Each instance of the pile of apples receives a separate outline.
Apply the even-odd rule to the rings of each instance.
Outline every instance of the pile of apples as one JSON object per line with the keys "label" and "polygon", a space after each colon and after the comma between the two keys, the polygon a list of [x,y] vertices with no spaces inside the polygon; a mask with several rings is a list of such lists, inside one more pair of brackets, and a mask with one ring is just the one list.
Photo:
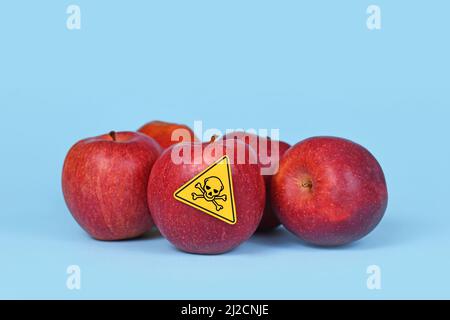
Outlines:
{"label": "pile of apples", "polygon": [[[279,160],[279,170],[272,176],[261,176],[261,167],[272,164],[262,158],[270,155],[272,139],[266,138],[253,139],[250,133],[236,132],[203,144],[198,141],[191,129],[183,125],[154,121],[143,126],[136,132],[115,132],[79,141],[69,151],[65,160],[62,175],[62,189],[67,206],[78,224],[92,237],[99,240],[120,240],[138,237],[149,231],[156,225],[162,235],[178,248],[186,252],[204,254],[217,254],[226,252],[238,246],[252,236],[255,231],[267,232],[282,225],[305,242],[320,246],[339,246],[361,239],[375,228],[386,212],[388,196],[385,178],[381,166],[370,152],[360,145],[345,139],[333,137],[315,137],[304,140],[293,146],[279,141],[279,157],[270,157]],[[208,167],[214,160],[193,151],[197,147],[206,148],[219,143],[223,144],[223,154],[230,157],[237,218],[237,224],[230,225],[176,200],[173,196],[174,191]],[[192,151],[192,163],[175,164],[171,157],[171,152],[177,142],[172,141],[172,132],[180,128],[186,129],[190,136],[189,141],[182,142]],[[238,147],[257,156],[258,163],[236,161]],[[222,143],[230,139],[235,139],[233,144]],[[262,153],[261,146],[268,147]]]}

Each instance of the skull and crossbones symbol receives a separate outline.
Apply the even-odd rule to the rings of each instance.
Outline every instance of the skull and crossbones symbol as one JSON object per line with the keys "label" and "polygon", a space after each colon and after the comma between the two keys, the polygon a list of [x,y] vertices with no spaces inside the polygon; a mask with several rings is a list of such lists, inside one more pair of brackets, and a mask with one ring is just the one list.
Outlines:
{"label": "skull and crossbones symbol", "polygon": [[192,193],[192,199],[195,200],[200,199],[204,199],[209,202],[212,202],[215,206],[217,212],[223,209],[223,206],[217,203],[217,200],[227,201],[227,195],[220,195],[224,188],[222,181],[218,177],[212,176],[204,179],[204,184],[202,187],[201,183],[198,183],[194,186],[201,191],[201,194]]}

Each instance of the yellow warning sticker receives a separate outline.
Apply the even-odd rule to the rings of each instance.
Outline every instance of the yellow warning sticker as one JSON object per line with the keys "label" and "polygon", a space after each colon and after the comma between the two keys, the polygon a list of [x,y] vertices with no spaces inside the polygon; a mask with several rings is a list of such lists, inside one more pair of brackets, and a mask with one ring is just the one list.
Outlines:
{"label": "yellow warning sticker", "polygon": [[177,190],[174,194],[175,199],[184,203],[229,224],[235,224],[237,221],[234,196],[230,162],[228,156],[225,156],[220,159],[201,172]]}

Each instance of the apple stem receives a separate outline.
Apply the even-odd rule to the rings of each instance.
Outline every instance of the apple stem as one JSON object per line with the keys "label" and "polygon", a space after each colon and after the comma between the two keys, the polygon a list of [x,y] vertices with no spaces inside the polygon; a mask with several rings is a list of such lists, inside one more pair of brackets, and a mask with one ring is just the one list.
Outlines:
{"label": "apple stem", "polygon": [[210,143],[214,143],[216,140],[218,136],[217,135],[213,135],[210,140]]}
{"label": "apple stem", "polygon": [[116,132],[115,131],[111,131],[109,134],[114,142],[115,140],[116,142]]}

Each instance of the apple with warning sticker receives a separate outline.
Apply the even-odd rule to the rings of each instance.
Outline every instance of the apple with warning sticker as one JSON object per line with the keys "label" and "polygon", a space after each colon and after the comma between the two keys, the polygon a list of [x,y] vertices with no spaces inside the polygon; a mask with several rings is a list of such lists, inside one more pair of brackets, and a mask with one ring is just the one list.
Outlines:
{"label": "apple with warning sticker", "polygon": [[155,163],[150,176],[148,187],[148,203],[154,222],[162,234],[166,238],[176,247],[187,252],[201,254],[220,254],[233,249],[248,239],[256,230],[261,220],[265,204],[265,184],[260,172],[260,166],[246,161],[240,161],[237,148],[256,155],[255,151],[245,143],[239,142],[233,146],[226,146],[222,140],[218,141],[212,140],[207,143],[188,142],[175,145],[166,150]]}

